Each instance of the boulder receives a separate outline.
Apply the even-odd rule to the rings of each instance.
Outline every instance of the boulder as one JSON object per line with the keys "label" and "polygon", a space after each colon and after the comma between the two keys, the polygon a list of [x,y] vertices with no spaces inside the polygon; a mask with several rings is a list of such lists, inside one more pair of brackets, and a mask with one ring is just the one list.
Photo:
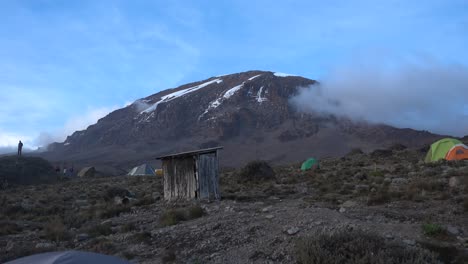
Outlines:
{"label": "boulder", "polygon": [[449,180],[449,187],[452,188],[456,188],[460,186],[461,184],[461,182],[460,177],[453,176],[455,177],[450,177]]}
{"label": "boulder", "polygon": [[357,202],[350,200],[346,201],[341,205],[341,206],[345,208],[348,208],[357,206]]}
{"label": "boulder", "polygon": [[287,234],[292,235],[298,234],[297,233],[301,230],[297,227],[292,227],[286,230]]}

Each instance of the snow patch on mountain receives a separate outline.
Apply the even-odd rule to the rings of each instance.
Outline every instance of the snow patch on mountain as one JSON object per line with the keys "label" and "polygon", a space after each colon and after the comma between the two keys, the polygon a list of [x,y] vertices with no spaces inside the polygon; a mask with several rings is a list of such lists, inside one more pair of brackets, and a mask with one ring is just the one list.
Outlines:
{"label": "snow patch on mountain", "polygon": [[245,82],[242,82],[242,84],[236,86],[226,91],[222,97],[218,98],[210,103],[204,112],[199,116],[198,120],[199,120],[212,109],[217,108],[224,100],[228,99],[232,96],[244,86]]}
{"label": "snow patch on mountain", "polygon": [[193,87],[174,92],[167,95],[161,97],[161,99],[146,109],[142,111],[141,112],[140,114],[152,112],[156,110],[158,105],[162,103],[168,102],[177,98],[188,94],[196,91],[207,86],[216,82],[216,83],[220,84],[223,80],[218,78]]}
{"label": "snow patch on mountain", "polygon": [[[261,95],[264,87],[263,85],[259,90],[256,97],[255,97],[257,101],[257,102],[261,103],[268,100],[266,97],[262,97]],[[267,92],[266,90],[265,95]]]}
{"label": "snow patch on mountain", "polygon": [[223,97],[227,99],[229,98],[233,95],[239,90],[243,87],[244,83],[243,81],[243,83],[234,87],[230,89],[225,93]]}
{"label": "snow patch on mountain", "polygon": [[262,75],[260,74],[255,76],[254,76],[248,79],[250,81],[251,81],[256,78]]}
{"label": "snow patch on mountain", "polygon": [[288,73],[275,72],[274,75],[278,77],[288,77],[293,76],[297,76],[299,75],[287,74]]}

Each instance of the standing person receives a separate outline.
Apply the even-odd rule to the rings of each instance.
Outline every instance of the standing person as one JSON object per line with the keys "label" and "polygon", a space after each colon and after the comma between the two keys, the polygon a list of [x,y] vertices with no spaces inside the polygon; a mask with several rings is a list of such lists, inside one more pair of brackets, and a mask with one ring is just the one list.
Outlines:
{"label": "standing person", "polygon": [[18,144],[18,156],[21,156],[22,155],[22,151],[23,143],[22,144],[21,139]]}

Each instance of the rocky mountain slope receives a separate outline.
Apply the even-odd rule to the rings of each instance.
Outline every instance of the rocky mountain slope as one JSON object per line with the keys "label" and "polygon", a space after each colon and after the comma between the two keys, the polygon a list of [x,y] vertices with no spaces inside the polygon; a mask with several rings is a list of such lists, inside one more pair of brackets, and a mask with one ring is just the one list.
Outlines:
{"label": "rocky mountain slope", "polygon": [[262,159],[277,163],[301,160],[310,156],[322,157],[343,155],[351,149],[357,147],[367,151],[397,143],[415,147],[434,141],[438,136],[429,133],[407,129],[399,129],[384,125],[373,125],[354,121],[341,117],[319,113],[302,113],[290,104],[290,98],[306,87],[313,89],[316,81],[298,76],[262,71],[249,71],[235,74],[214,77],[198,82],[187,84],[174,89],[169,89],[141,99],[126,107],[111,113],[83,131],[76,131],[62,143],[55,143],[49,146],[49,151],[43,155],[53,161],[72,161],[84,164],[109,164],[129,167],[140,162],[152,160],[156,156],[167,153],[221,145],[225,147],[222,153],[221,164],[225,166],[239,166],[252,159]]}

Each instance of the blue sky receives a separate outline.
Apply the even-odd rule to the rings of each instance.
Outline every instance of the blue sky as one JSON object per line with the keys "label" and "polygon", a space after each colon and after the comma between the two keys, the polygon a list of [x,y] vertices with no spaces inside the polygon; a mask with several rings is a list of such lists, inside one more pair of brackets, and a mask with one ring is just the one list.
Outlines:
{"label": "blue sky", "polygon": [[347,67],[359,68],[361,64],[384,62],[387,68],[410,62],[436,61],[438,65],[468,65],[467,41],[468,37],[468,1],[266,1],[243,0],[233,1],[92,1],[6,0],[0,2],[0,102],[0,147],[15,145],[20,138],[29,146],[35,147],[51,140],[63,140],[66,135],[77,129],[83,129],[110,111],[142,97],[189,82],[201,80],[212,76],[255,69],[286,72],[321,80],[337,69]]}

